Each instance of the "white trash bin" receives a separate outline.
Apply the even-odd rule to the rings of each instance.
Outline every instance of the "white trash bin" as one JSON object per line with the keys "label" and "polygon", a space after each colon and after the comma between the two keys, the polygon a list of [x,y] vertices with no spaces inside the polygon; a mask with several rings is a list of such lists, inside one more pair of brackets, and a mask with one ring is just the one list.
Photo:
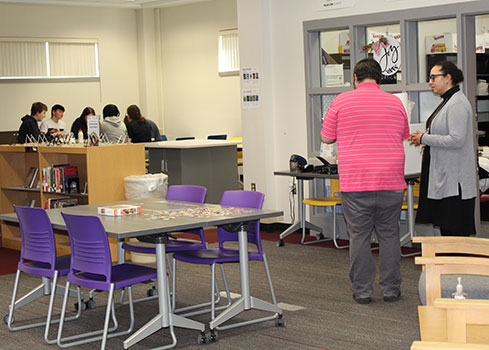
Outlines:
{"label": "white trash bin", "polygon": [[130,200],[134,199],[151,198],[160,198],[164,199],[166,195],[168,183],[168,175],[161,173],[156,174],[134,175],[124,177],[125,187],[125,191],[126,199]]}
{"label": "white trash bin", "polygon": [[[161,173],[157,174],[152,174],[128,176],[124,178],[126,199],[130,200],[134,199],[151,198],[158,198],[165,199],[168,185],[168,175]],[[156,255],[131,252],[131,261],[135,263],[153,263],[156,261],[155,256]],[[131,239],[131,241],[137,241],[137,239]]]}

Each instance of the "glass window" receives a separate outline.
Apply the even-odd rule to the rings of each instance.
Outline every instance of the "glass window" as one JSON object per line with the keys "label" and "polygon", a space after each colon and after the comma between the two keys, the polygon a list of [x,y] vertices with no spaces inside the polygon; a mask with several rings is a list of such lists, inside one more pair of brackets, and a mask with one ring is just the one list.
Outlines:
{"label": "glass window", "polygon": [[322,98],[322,107],[321,124],[322,126],[322,122],[327,111],[332,102],[338,95],[336,94],[332,94],[330,95],[323,95]]}
{"label": "glass window", "polygon": [[427,92],[419,92],[419,107],[418,105],[419,121],[422,123],[426,122],[426,121],[439,104],[441,102],[441,98],[439,96],[435,95],[431,92],[425,91]]}
{"label": "glass window", "polygon": [[360,48],[361,52],[367,53],[367,56],[373,58],[378,61],[381,66],[383,75],[381,82],[381,84],[395,84],[402,80],[401,73],[401,66],[402,62],[401,58],[400,39],[400,24],[387,24],[380,26],[371,26],[366,28],[366,33],[365,43],[367,44]]}
{"label": "glass window", "polygon": [[422,21],[418,22],[418,51],[419,55],[418,60],[418,83],[428,82],[430,70],[437,62],[445,60],[451,61],[457,64],[457,37],[456,18],[448,19],[428,21]]}
{"label": "glass window", "polygon": [[320,34],[320,42],[321,82],[321,87],[351,86],[350,43],[349,33],[348,28],[344,30],[338,30],[322,32]]}

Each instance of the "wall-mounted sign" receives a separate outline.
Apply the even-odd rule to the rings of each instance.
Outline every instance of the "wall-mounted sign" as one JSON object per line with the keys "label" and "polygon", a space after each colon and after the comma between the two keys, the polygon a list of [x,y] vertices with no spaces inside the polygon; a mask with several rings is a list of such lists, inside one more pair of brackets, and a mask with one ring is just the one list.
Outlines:
{"label": "wall-mounted sign", "polygon": [[390,36],[385,36],[383,39],[373,43],[371,46],[373,53],[373,58],[380,64],[382,71],[382,75],[390,76],[396,74],[399,70],[401,66],[401,58],[400,45],[397,40]]}
{"label": "wall-mounted sign", "polygon": [[315,9],[316,11],[320,11],[333,10],[341,8],[353,7],[356,1],[352,0],[318,0],[315,4]]}

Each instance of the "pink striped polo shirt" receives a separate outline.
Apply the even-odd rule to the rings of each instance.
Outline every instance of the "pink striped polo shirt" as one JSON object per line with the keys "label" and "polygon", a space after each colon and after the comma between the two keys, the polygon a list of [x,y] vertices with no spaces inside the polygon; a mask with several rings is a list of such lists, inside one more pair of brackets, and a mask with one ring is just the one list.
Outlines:
{"label": "pink striped polo shirt", "polygon": [[324,118],[321,133],[325,138],[336,139],[338,151],[338,161],[340,180],[340,192],[391,190],[398,190],[407,188],[404,178],[404,164],[405,158],[403,140],[409,138],[409,127],[405,110],[401,100],[392,94],[382,91],[375,82],[362,82],[356,89],[342,93],[333,100]]}

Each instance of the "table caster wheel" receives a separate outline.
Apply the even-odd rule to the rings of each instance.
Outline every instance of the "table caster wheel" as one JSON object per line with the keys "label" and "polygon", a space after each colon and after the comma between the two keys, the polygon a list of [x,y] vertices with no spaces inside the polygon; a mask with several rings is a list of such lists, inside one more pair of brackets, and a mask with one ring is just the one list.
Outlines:
{"label": "table caster wheel", "polygon": [[86,308],[89,309],[95,309],[96,307],[96,303],[92,298],[85,303],[86,304]]}
{"label": "table caster wheel", "polygon": [[[81,310],[83,311],[87,309],[87,305],[83,300],[82,298],[81,303]],[[78,303],[77,301],[75,304],[74,302],[74,307],[77,312],[79,308]]]}
{"label": "table caster wheel", "polygon": [[278,327],[286,327],[286,319],[282,316],[284,315],[279,315],[278,318],[275,319],[275,326]]}
{"label": "table caster wheel", "polygon": [[213,330],[211,330],[209,336],[210,341],[213,342],[217,342],[218,340],[218,335],[217,331]]}
{"label": "table caster wheel", "polygon": [[321,233],[316,235],[316,240],[321,240],[325,239],[325,236]]}
{"label": "table caster wheel", "polygon": [[206,332],[201,332],[201,333],[198,337],[197,343],[200,344],[206,344],[208,343],[208,339],[205,333]]}
{"label": "table caster wheel", "polygon": [[284,246],[284,242],[283,239],[281,239],[277,242],[277,246],[280,247]]}
{"label": "table caster wheel", "polygon": [[[5,324],[8,324],[8,319],[9,315],[8,314],[4,316],[3,320]],[[15,319],[13,315],[12,318],[12,322],[10,323],[14,323],[15,321]]]}
{"label": "table caster wheel", "polygon": [[147,296],[149,297],[158,295],[158,290],[156,288],[152,288],[147,291]]}

